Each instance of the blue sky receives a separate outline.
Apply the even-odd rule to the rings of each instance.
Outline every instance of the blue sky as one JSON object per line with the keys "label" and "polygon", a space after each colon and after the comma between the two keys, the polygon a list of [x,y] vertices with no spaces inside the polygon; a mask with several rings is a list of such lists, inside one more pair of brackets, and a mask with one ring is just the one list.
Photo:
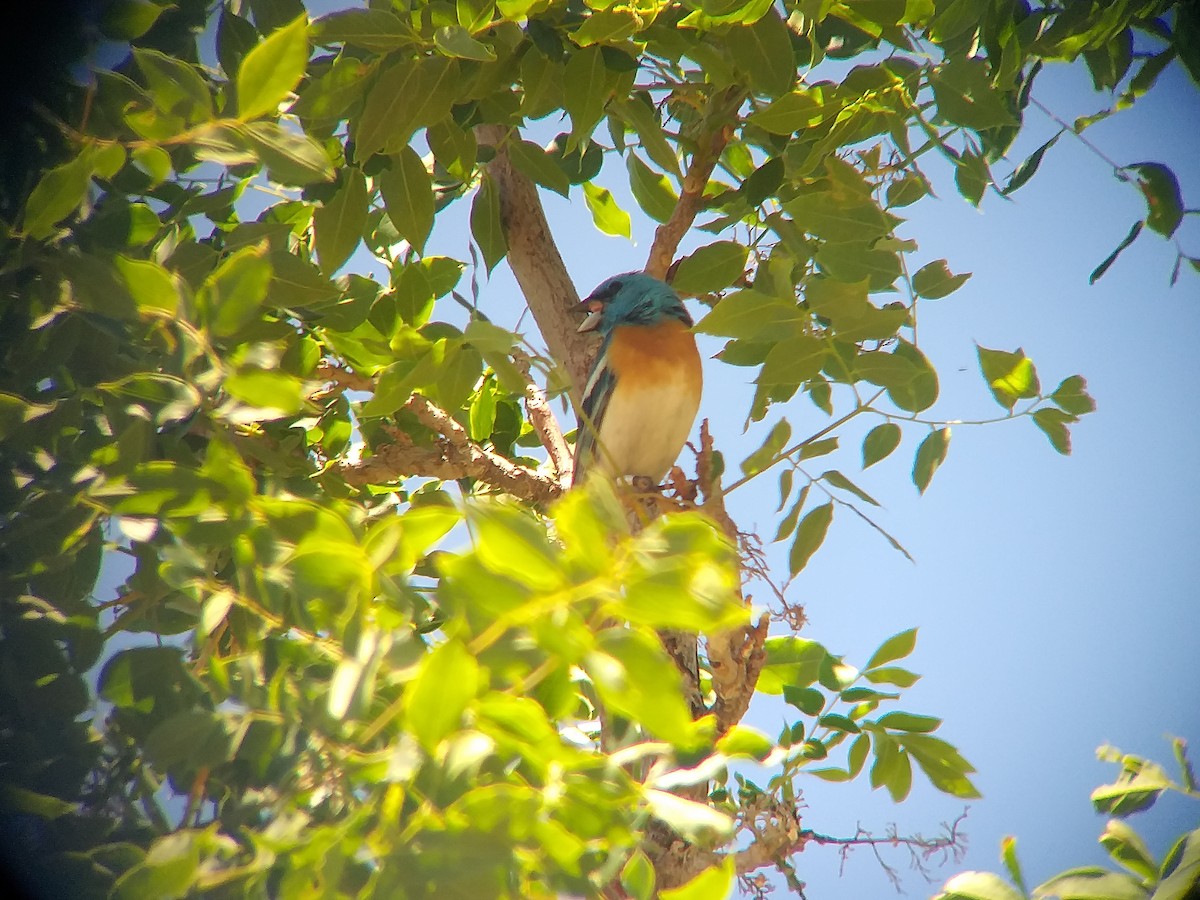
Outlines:
{"label": "blue sky", "polygon": [[[1169,733],[1200,743],[1200,625],[1196,392],[1200,379],[1200,276],[1185,271],[1174,290],[1167,285],[1175,250],[1155,235],[1144,235],[1094,287],[1087,276],[1144,212],[1142,197],[1080,143],[1066,136],[1050,151],[1036,177],[1009,202],[991,194],[978,212],[955,195],[948,171],[931,168],[941,198],[910,207],[900,235],[920,242],[917,264],[945,257],[954,271],[975,273],[962,290],[921,310],[920,343],[941,375],[941,397],[931,415],[948,419],[992,418],[1000,413],[978,373],[973,342],[997,349],[1024,347],[1048,387],[1076,372],[1086,376],[1100,409],[1073,428],[1074,455],[1061,458],[1029,421],[954,428],[948,459],[920,498],[908,477],[920,431],[911,429],[896,454],[859,477],[858,448],[865,426],[843,431],[840,455],[820,460],[821,468],[839,467],[886,506],[877,518],[917,558],[914,566],[851,516],[837,516],[825,545],[790,589],[789,599],[804,603],[810,621],[803,634],[860,665],[884,637],[919,625],[919,644],[909,663],[926,677],[906,694],[903,709],[945,718],[941,732],[975,764],[984,799],[970,804],[967,858],[934,872],[938,882],[965,868],[997,869],[1000,837],[1015,834],[1031,884],[1070,866],[1105,861],[1096,840],[1104,820],[1092,813],[1087,794],[1116,771],[1095,761],[1094,749],[1104,742],[1167,761]],[[1200,94],[1175,64],[1136,108],[1085,133],[1121,164],[1152,160],[1173,166],[1188,201],[1200,204]],[[856,830],[935,833],[965,805],[936,793],[917,775],[910,800],[898,806],[864,782],[838,786],[805,780],[806,827],[843,836]],[[597,235],[580,195],[544,198],[564,258],[582,294],[609,275],[643,266],[653,231],[622,187],[623,166],[605,182],[634,216],[634,242]],[[742,435],[750,371],[707,360],[704,407],[732,467],[762,440],[767,422]],[[810,847],[798,860],[811,899],[891,897],[894,891],[867,849],[856,850],[840,875],[837,851]],[[1103,107],[1081,65],[1045,70],[1034,95],[1067,121]],[[735,493],[730,506],[741,525],[774,534],[777,480],[770,474]],[[1200,823],[1197,805],[1171,802],[1134,822],[1160,854],[1171,836]],[[481,309],[498,322],[515,325],[520,294],[503,263],[481,290]],[[431,250],[467,259],[464,209],[438,223]],[[1031,108],[1027,132],[1012,150],[1014,165],[1057,130],[1050,120]],[[798,438],[826,425],[825,415],[801,398],[786,410]],[[747,722],[773,735],[782,724],[783,707],[769,698],[753,708]],[[885,857],[902,871],[910,897],[933,893],[899,851]],[[1200,217],[1189,217],[1180,233],[1185,250],[1200,256]],[[361,248],[345,270],[380,272]],[[786,572],[785,545],[771,555],[777,571]],[[706,357],[721,343],[705,338]],[[685,248],[715,239],[701,234]]]}

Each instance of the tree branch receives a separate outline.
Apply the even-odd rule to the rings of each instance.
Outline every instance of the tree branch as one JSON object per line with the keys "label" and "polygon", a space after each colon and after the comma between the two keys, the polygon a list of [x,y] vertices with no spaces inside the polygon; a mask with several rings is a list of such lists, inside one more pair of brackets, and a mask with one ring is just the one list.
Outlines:
{"label": "tree branch", "polygon": [[392,441],[373,447],[371,457],[358,461],[340,461],[333,468],[347,483],[356,486],[394,482],[405,477],[422,476],[451,480],[471,477],[497,490],[534,504],[545,505],[560,497],[563,491],[556,480],[505,458],[472,441],[464,428],[447,412],[420,395],[414,394],[405,405],[421,423],[439,435],[432,446],[418,446],[409,435],[394,427],[384,426]]}
{"label": "tree branch", "polygon": [[733,132],[727,120],[730,106],[736,111],[744,95],[740,90],[732,90],[709,100],[709,119],[717,119],[716,126],[702,133],[683,179],[680,196],[667,222],[657,227],[645,268],[648,274],[666,280],[680,242],[689,230],[703,205],[703,194],[714,168]]}
{"label": "tree branch", "polygon": [[[749,707],[765,658],[764,644],[768,633],[769,615],[765,613],[754,623],[707,637],[707,654],[711,670],[715,699],[711,711],[717,716],[717,733],[722,734],[740,721]],[[738,529],[726,510],[719,480],[712,467],[713,441],[706,418],[701,425],[701,445],[697,465],[698,479],[703,496],[702,510],[716,522],[736,547],[738,542]]]}
{"label": "tree branch", "polygon": [[526,378],[525,400],[527,414],[532,425],[547,452],[560,484],[568,482],[573,474],[573,459],[557,420],[544,392],[534,379],[531,370],[531,359],[523,351],[517,350],[512,353],[514,363]]}
{"label": "tree branch", "polygon": [[514,167],[505,148],[505,141],[519,138],[518,133],[501,125],[478,125],[476,133],[479,144],[493,147],[496,156],[486,165],[500,196],[501,220],[507,242],[509,264],[545,341],[551,357],[564,367],[569,377],[573,402],[578,407],[590,364],[598,342],[594,336],[579,335],[577,329],[581,319],[578,313],[579,297],[554,240],[534,183]]}

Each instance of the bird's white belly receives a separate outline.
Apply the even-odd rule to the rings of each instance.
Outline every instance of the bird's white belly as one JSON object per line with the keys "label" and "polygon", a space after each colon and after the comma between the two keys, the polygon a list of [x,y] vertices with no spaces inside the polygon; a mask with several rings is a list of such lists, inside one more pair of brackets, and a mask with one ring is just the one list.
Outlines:
{"label": "bird's white belly", "polygon": [[656,482],[661,481],[677,458],[689,434],[699,406],[699,387],[682,379],[672,382],[633,386],[628,390],[615,391],[605,415],[598,437],[599,465],[610,474],[616,476],[627,475],[648,476]]}

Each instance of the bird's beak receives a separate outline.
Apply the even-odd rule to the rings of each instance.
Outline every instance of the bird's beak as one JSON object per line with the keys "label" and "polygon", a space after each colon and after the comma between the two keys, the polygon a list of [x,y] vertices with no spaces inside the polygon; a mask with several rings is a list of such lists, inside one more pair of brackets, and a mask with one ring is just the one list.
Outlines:
{"label": "bird's beak", "polygon": [[597,329],[601,320],[603,309],[603,302],[589,298],[584,300],[581,304],[588,312],[587,317],[577,329],[578,334],[593,331]]}

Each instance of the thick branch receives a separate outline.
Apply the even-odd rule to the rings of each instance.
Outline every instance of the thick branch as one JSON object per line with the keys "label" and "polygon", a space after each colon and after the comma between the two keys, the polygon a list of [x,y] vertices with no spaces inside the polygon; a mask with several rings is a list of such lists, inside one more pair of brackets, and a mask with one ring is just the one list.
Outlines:
{"label": "thick branch", "polygon": [[530,358],[522,351],[516,350],[513,354],[514,363],[526,378],[525,398],[527,414],[532,425],[548,454],[551,463],[561,483],[569,480],[573,472],[573,458],[564,438],[562,431],[543,391],[532,376]]}
{"label": "thick branch", "polygon": [[577,311],[579,297],[553,238],[534,183],[514,167],[504,147],[505,140],[518,138],[518,134],[498,125],[481,125],[475,130],[480,143],[494,148],[496,155],[486,167],[499,192],[502,224],[507,242],[509,263],[553,359],[563,365],[570,379],[572,398],[577,407],[595,347],[595,339],[576,332],[581,319]]}
{"label": "thick branch", "polygon": [[[741,720],[749,707],[765,658],[764,644],[768,633],[769,617],[765,612],[756,623],[709,636],[707,640],[708,659],[711,667],[715,700],[712,709],[717,718],[718,735],[723,733]],[[701,447],[698,459],[698,478],[704,498],[701,508],[717,523],[736,547],[738,539],[737,527],[725,509],[719,478],[712,470],[713,442],[707,419],[701,423]]]}
{"label": "thick branch", "polygon": [[500,491],[532,503],[544,505],[561,496],[562,490],[557,481],[496,454],[471,440],[465,429],[446,412],[420,395],[413,395],[405,406],[423,424],[439,435],[432,447],[418,446],[409,435],[395,428],[388,428],[392,442],[375,446],[370,457],[358,462],[342,461],[333,468],[349,483],[356,486],[392,482],[404,477],[425,476],[448,480],[472,477]]}

